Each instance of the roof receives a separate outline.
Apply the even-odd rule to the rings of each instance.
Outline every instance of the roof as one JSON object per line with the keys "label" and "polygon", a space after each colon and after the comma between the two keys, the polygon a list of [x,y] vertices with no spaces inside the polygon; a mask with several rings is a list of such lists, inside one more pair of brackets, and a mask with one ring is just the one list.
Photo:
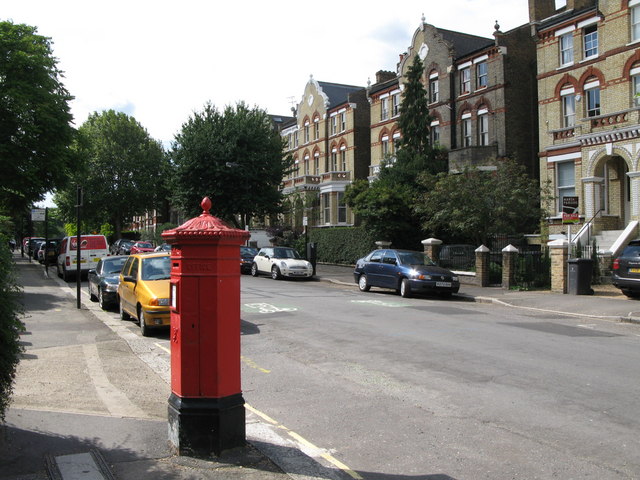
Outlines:
{"label": "roof", "polygon": [[372,95],[384,90],[387,89],[399,86],[400,82],[399,78],[394,78],[383,82],[372,84],[369,91],[369,94]]}
{"label": "roof", "polygon": [[537,29],[539,31],[544,30],[563,23],[564,22],[575,18],[585,14],[585,13],[598,10],[595,6],[589,6],[582,9],[573,9],[558,13],[548,18],[544,19],[538,24]]}
{"label": "roof", "polygon": [[363,90],[365,88],[361,86],[346,85],[319,81],[318,83],[322,90],[329,100],[328,108],[333,108],[339,105],[347,102],[350,94]]}
{"label": "roof", "polygon": [[453,46],[455,57],[457,59],[465,56],[471,53],[493,45],[495,44],[495,40],[483,37],[444,29],[440,28],[436,28],[439,34],[448,42]]}

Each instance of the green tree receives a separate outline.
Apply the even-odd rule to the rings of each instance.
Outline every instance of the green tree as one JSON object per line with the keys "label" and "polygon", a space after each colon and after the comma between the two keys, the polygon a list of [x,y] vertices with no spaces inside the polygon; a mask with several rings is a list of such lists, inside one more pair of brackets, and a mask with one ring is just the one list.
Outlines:
{"label": "green tree", "polygon": [[273,128],[270,118],[265,111],[257,108],[251,109],[241,102],[234,106],[227,106],[222,113],[208,102],[201,112],[195,112],[176,136],[172,147],[171,158],[175,167],[173,187],[175,204],[188,216],[200,214],[199,206],[203,197],[208,196],[212,202],[212,213],[242,228],[251,216],[261,216],[279,213],[282,199],[279,186],[285,173],[291,165],[290,157],[283,155],[284,143],[278,132]]}
{"label": "green tree", "polygon": [[34,202],[44,199],[45,193],[64,185],[73,160],[67,152],[73,138],[72,117],[68,103],[73,99],[61,82],[62,73],[57,67],[57,61],[52,55],[50,38],[38,35],[35,27],[4,21],[0,23],[0,157],[2,161],[2,173],[0,177],[0,207],[15,217],[26,211]]}
{"label": "green tree", "polygon": [[417,55],[407,71],[398,123],[402,133],[395,156],[384,160],[377,180],[371,184],[365,181],[355,182],[346,189],[345,200],[352,208],[367,230],[371,231],[378,239],[391,241],[396,247],[418,248],[422,235],[422,231],[413,211],[413,206],[416,198],[424,193],[425,185],[417,182],[418,176],[424,172],[432,174],[445,171],[447,167],[446,153],[439,149],[431,147],[429,132],[431,120],[427,100],[427,93],[421,80],[423,73],[423,64]]}
{"label": "green tree", "polygon": [[421,231],[410,207],[412,201],[413,191],[409,186],[401,184],[394,185],[385,181],[377,181],[370,185],[367,180],[356,180],[345,191],[345,201],[350,205],[354,205],[354,209],[368,232],[377,240],[391,241],[396,248],[418,249],[421,238]]}
{"label": "green tree", "polygon": [[410,179],[415,179],[415,174],[424,171],[434,174],[447,170],[446,157],[438,154],[438,149],[434,149],[430,141],[430,126],[433,119],[430,115],[428,103],[428,94],[422,81],[424,73],[424,67],[419,57],[415,54],[412,65],[407,69],[398,124],[402,135],[398,142],[397,159],[393,168],[397,167],[395,172],[390,170],[387,174],[395,174],[402,173]]}
{"label": "green tree", "polygon": [[419,182],[425,187],[425,192],[416,200],[414,208],[420,219],[422,226],[430,237],[467,239],[477,245],[486,244],[489,237],[494,234],[513,234],[538,231],[543,212],[540,207],[540,189],[537,182],[527,175],[524,168],[512,160],[499,161],[497,170],[492,172],[469,169],[460,174],[420,175]]}
{"label": "green tree", "polygon": [[159,142],[151,138],[145,128],[132,117],[122,113],[111,110],[91,114],[78,131],[78,137],[73,150],[79,161],[79,167],[72,177],[70,187],[58,193],[55,198],[56,203],[64,213],[66,220],[73,222],[76,214],[76,184],[83,187],[83,196],[82,219],[91,230],[99,231],[104,222],[112,225],[116,237],[119,238],[124,225],[135,216],[162,206],[167,190],[165,186],[168,160]]}

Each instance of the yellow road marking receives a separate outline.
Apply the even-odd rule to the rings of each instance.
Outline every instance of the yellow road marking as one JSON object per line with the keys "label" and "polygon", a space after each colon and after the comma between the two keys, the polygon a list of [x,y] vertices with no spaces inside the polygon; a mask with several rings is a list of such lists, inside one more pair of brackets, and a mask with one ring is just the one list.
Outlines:
{"label": "yellow road marking", "polygon": [[244,363],[250,367],[260,371],[267,374],[271,372],[271,371],[260,367],[252,360],[246,357],[242,356],[241,355],[241,359]]}
{"label": "yellow road marking", "polygon": [[280,424],[275,420],[246,403],[245,404],[246,408],[266,421],[280,429],[284,430],[294,439],[308,448],[321,452],[320,456],[356,480],[362,480],[362,477],[357,473],[331,455],[325,452],[321,449],[298,434],[292,431],[283,425]]}
{"label": "yellow road marking", "polygon": [[170,354],[171,354],[171,350],[158,343],[155,343],[156,346],[161,349]]}

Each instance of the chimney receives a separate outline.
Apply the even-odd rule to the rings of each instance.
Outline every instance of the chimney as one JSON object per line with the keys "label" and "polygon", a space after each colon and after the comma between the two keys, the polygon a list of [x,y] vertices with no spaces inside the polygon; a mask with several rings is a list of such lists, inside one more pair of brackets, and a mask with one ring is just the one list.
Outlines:
{"label": "chimney", "polygon": [[385,71],[381,70],[377,72],[376,73],[376,83],[380,83],[395,79],[396,77],[396,73],[391,71]]}
{"label": "chimney", "polygon": [[580,10],[591,7],[596,6],[596,0],[567,0],[566,5],[567,10]]}
{"label": "chimney", "polygon": [[[529,18],[530,22],[535,23],[539,22],[545,19],[550,17],[556,13],[555,0],[529,0]],[[568,0],[568,4],[569,2],[572,0]]]}

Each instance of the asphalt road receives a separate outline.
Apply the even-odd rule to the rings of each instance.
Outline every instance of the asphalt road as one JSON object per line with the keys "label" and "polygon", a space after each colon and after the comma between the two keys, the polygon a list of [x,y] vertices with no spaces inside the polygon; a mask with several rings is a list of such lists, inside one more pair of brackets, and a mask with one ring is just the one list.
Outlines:
{"label": "asphalt road", "polygon": [[363,479],[418,479],[595,478],[640,478],[640,348],[638,326],[528,312],[498,306],[432,298],[405,299],[384,291],[361,293],[353,287],[338,288],[319,283],[282,282],[244,277],[242,285],[243,320],[247,334],[243,337],[243,388],[246,402],[313,444],[326,449]]}
{"label": "asphalt road", "polygon": [[[249,412],[263,419],[263,434],[295,441],[303,451],[341,468],[345,478],[413,480],[592,478],[603,479],[640,479],[640,330],[638,326],[525,311],[493,305],[425,297],[407,299],[380,290],[362,294],[356,288],[317,282],[280,281],[242,276],[242,332],[243,392]],[[168,360],[168,342],[166,332],[147,339],[139,338],[141,354],[161,368]],[[121,322],[130,335],[140,335],[134,322]],[[110,312],[106,321],[120,323],[117,312]]]}

